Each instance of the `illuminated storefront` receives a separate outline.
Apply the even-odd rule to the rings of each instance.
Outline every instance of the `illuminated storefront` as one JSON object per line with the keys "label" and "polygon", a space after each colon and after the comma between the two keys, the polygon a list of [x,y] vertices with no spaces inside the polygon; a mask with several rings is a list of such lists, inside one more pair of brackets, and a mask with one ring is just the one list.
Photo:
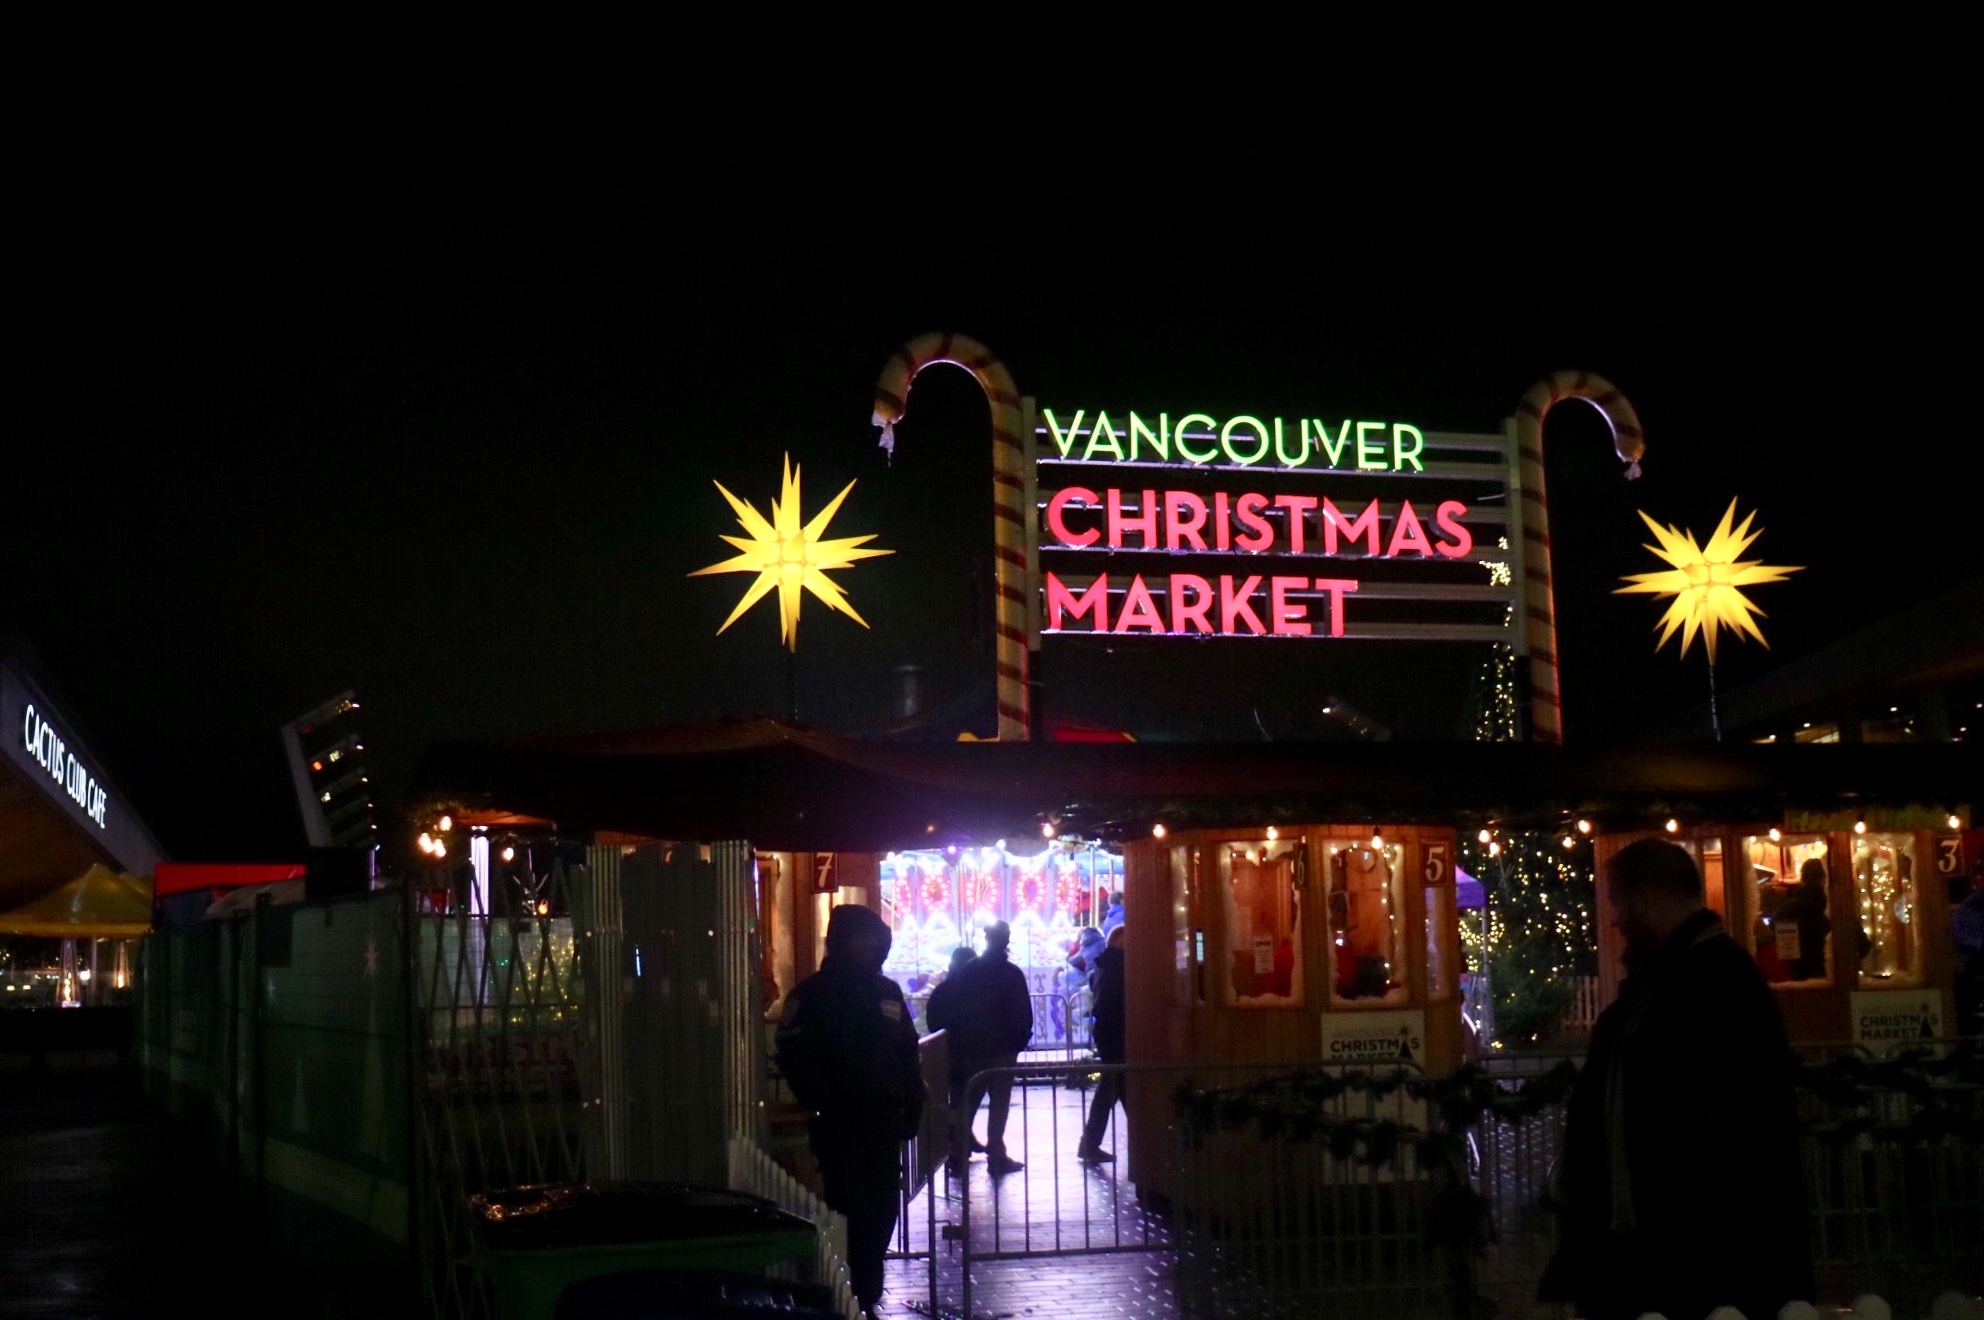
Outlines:
{"label": "illuminated storefront", "polygon": [[162,856],[159,845],[79,733],[73,718],[50,698],[17,658],[0,658],[0,727],[5,755],[0,757],[0,925],[0,937],[8,937],[6,966],[0,968],[0,1005],[27,1007],[93,1005],[121,1000],[131,987],[134,962],[132,941],[150,927],[151,877]]}

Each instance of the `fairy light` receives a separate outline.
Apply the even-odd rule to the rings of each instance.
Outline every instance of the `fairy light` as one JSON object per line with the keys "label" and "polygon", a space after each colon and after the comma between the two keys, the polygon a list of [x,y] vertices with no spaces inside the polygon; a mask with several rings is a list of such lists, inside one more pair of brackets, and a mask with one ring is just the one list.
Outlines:
{"label": "fairy light", "polygon": [[1665,822],[1664,828],[1667,833],[1672,834],[1677,833],[1681,827],[1678,819],[1670,818]]}
{"label": "fairy light", "polygon": [[1956,830],[1961,828],[1961,822],[1959,817],[1955,814],[1951,814],[1947,818],[1946,824],[1949,829]]}
{"label": "fairy light", "polygon": [[1867,831],[1867,823],[1863,820],[1857,820],[1853,827],[1853,832],[1857,835],[1864,835]]}
{"label": "fairy light", "polygon": [[1266,830],[1266,838],[1271,842],[1276,841],[1279,837],[1279,832],[1275,826],[1269,825]]}
{"label": "fairy light", "polygon": [[1044,821],[1041,825],[1040,830],[1043,839],[1051,840],[1055,838],[1055,827],[1050,823]]}
{"label": "fairy light", "polygon": [[[1563,990],[1594,970],[1591,954],[1596,947],[1593,874],[1590,850],[1557,846],[1575,828],[1579,835],[1591,834],[1590,820],[1567,821],[1558,833],[1504,831],[1498,838],[1493,820],[1459,843],[1459,865],[1485,883],[1487,900],[1482,922],[1461,921],[1460,938],[1477,973],[1485,970],[1493,993],[1492,1022],[1484,1034],[1494,1048],[1532,1044],[1553,1028],[1564,1005]],[[1515,656],[1507,644],[1493,644],[1477,667],[1472,700],[1472,738],[1478,742],[1517,741],[1520,725]]]}
{"label": "fairy light", "polygon": [[1776,843],[1781,842],[1783,837],[1780,829],[1776,827],[1771,827],[1768,831],[1768,837],[1772,843]]}
{"label": "fairy light", "polygon": [[1153,823],[1152,830],[1153,837],[1160,839],[1166,837],[1167,831],[1166,826],[1161,822]]}

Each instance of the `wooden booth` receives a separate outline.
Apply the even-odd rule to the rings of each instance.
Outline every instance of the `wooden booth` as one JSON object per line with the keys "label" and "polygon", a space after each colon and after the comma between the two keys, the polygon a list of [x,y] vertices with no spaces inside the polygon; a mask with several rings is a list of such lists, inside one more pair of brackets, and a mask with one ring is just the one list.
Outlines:
{"label": "wooden booth", "polygon": [[[1962,881],[1963,836],[1948,827],[1928,829],[1917,812],[1869,813],[1867,820],[1845,815],[1713,823],[1652,836],[1670,838],[1691,853],[1703,875],[1708,905],[1722,916],[1732,936],[1751,953],[1775,992],[1794,1046],[1855,1045],[1878,1055],[1903,1044],[1955,1035],[1953,1012],[1954,952],[1950,927],[1952,876]],[[1604,877],[1612,856],[1648,831],[1600,833],[1595,844],[1601,995],[1608,1003],[1623,973],[1623,944]]]}
{"label": "wooden booth", "polygon": [[[1132,992],[1128,1016],[1128,1056],[1138,1064],[1175,1065],[1201,1082],[1219,1080],[1222,1070],[1263,1062],[1404,1066],[1439,1075],[1459,1065],[1462,1049],[1453,828],[1426,825],[1336,824],[1179,831],[1126,844],[1127,973]],[[1162,1133],[1171,1122],[1172,1084],[1132,1087],[1126,1102],[1133,1134],[1131,1178],[1141,1186],[1163,1187],[1165,1147],[1143,1135]]]}

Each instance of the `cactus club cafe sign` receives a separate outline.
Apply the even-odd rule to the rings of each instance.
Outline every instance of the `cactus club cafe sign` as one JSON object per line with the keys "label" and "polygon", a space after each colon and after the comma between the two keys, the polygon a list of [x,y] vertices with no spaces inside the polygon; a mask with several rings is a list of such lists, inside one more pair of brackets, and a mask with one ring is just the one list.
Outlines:
{"label": "cactus club cafe sign", "polygon": [[1035,432],[1041,633],[1183,637],[1360,637],[1472,639],[1506,636],[1501,607],[1513,600],[1506,546],[1506,444],[1503,436],[1443,436],[1397,420],[1128,412],[1040,409]]}

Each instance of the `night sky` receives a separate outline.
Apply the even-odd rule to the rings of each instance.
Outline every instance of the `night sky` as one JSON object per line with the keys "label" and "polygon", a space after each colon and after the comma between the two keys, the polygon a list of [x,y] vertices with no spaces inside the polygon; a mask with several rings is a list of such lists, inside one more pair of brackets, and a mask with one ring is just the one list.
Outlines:
{"label": "night sky", "polygon": [[[1655,568],[1634,508],[1706,533],[1732,496],[1766,529],[1753,554],[1809,570],[1755,594],[1773,650],[1732,645],[1720,670],[1732,685],[1979,570],[1974,512],[1980,467],[1960,368],[1955,183],[1920,144],[1876,152],[1816,121],[1664,130],[1546,161],[1534,144],[1429,127],[1371,140],[1344,127],[1242,138],[1182,125],[1047,132],[1012,149],[1002,178],[946,134],[907,123],[884,168],[871,133],[827,126],[726,138],[706,121],[603,150],[592,132],[458,114],[393,124],[141,115],[112,141],[48,141],[30,151],[16,195],[33,235],[16,249],[17,372],[5,468],[3,622],[172,855],[190,859],[290,857],[302,847],[277,728],[346,685],[360,689],[385,805],[434,739],[627,729],[779,711],[787,678],[770,602],[714,639],[745,579],[685,576],[722,556],[733,521],[711,479],[765,507],[785,452],[803,465],[808,514],[850,478],[860,482],[832,526],[899,552],[841,575],[870,632],[808,601],[800,627],[800,719],[844,731],[885,723],[894,666],[922,665],[933,705],[972,709],[990,532],[985,404],[962,372],[925,373],[888,466],[867,420],[877,371],[902,340],[935,329],[982,339],[1047,406],[1397,418],[1431,429],[1496,431],[1533,380],[1562,366],[1602,373],[1634,400],[1648,433],[1644,479],[1626,484],[1596,415],[1567,405],[1547,432],[1570,737],[1619,737],[1705,696],[1702,656],[1653,652],[1654,601],[1608,594],[1620,574]],[[1450,736],[1472,658],[1449,648],[1384,656],[1267,644],[1298,689],[1343,692],[1416,737]],[[1227,680],[1150,656],[1056,658],[1045,672],[1117,673],[1126,691],[1175,686],[1209,733],[1227,731],[1263,654],[1223,642]],[[1302,717],[1277,696],[1259,712],[1268,735],[1302,736]],[[1055,709],[1098,718],[1102,694],[1065,688]]]}

